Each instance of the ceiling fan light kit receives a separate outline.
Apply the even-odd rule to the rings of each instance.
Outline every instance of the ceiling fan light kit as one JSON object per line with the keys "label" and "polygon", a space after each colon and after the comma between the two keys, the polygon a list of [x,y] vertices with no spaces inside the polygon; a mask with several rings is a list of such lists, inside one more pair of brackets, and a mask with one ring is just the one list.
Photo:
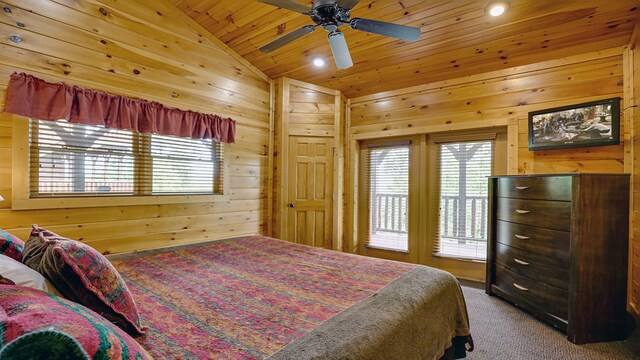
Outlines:
{"label": "ceiling fan light kit", "polygon": [[419,28],[412,27],[379,21],[359,18],[350,19],[352,10],[361,0],[316,0],[310,8],[292,0],[259,0],[260,2],[297,12],[310,16],[315,25],[307,25],[283,36],[261,47],[260,51],[267,53],[280,48],[312,32],[318,27],[324,28],[328,33],[328,40],[338,69],[344,69],[354,66],[343,32],[339,30],[339,26],[348,25],[353,29],[381,35],[393,37],[408,41],[413,41],[419,38],[421,32]]}
{"label": "ceiling fan light kit", "polygon": [[328,36],[329,43],[333,54],[337,69],[345,69],[351,67],[353,64],[348,47],[346,41],[342,32],[338,30],[333,30]]}

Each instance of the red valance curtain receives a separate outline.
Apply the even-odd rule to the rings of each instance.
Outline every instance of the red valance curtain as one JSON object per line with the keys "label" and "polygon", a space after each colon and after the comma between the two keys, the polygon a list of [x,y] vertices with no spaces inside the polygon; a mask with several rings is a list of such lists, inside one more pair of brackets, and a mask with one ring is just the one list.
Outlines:
{"label": "red valance curtain", "polygon": [[152,133],[200,139],[212,138],[222,142],[231,143],[235,141],[236,124],[234,120],[211,114],[206,114],[167,107],[159,103],[101,92],[60,83],[51,83],[27,74],[14,72],[11,76],[7,92],[5,111],[40,120],[56,120],[65,119],[72,123],[103,126],[109,128],[131,130],[141,133]]}

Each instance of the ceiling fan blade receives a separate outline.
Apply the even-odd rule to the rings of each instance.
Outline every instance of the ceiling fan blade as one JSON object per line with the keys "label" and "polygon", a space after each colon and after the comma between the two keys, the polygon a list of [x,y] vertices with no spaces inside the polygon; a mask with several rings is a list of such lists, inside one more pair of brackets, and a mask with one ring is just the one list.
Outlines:
{"label": "ceiling fan blade", "polygon": [[413,41],[419,38],[421,33],[420,29],[413,27],[367,19],[355,18],[349,22],[350,27],[354,29],[377,34],[393,37],[409,41]]}
{"label": "ceiling fan blade", "polygon": [[316,27],[311,25],[307,25],[303,27],[289,33],[261,47],[259,50],[266,53],[271,52],[280,48],[314,31]]}
{"label": "ceiling fan blade", "polygon": [[353,64],[348,47],[346,41],[342,32],[336,30],[328,34],[328,38],[337,68],[340,69],[345,69],[351,67]]}
{"label": "ceiling fan blade", "polygon": [[361,0],[338,0],[337,3],[338,6],[344,9],[349,10],[355,7]]}
{"label": "ceiling fan blade", "polygon": [[303,5],[297,2],[290,0],[257,0],[260,2],[271,5],[281,8],[305,14],[309,13],[312,9],[307,6]]}

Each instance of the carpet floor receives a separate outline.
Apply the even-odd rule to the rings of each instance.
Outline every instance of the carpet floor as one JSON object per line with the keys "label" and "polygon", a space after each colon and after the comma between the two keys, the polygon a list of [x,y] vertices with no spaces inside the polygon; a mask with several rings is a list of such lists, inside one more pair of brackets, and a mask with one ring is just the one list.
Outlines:
{"label": "carpet floor", "polygon": [[525,312],[496,297],[486,295],[481,284],[461,281],[468,309],[471,326],[471,332],[474,340],[475,350],[467,355],[467,359],[473,360],[486,359],[507,360],[568,359],[582,360],[586,359],[607,360],[621,360],[640,359],[640,330],[638,329],[625,341],[576,345],[568,341],[565,335],[551,327],[539,321]]}

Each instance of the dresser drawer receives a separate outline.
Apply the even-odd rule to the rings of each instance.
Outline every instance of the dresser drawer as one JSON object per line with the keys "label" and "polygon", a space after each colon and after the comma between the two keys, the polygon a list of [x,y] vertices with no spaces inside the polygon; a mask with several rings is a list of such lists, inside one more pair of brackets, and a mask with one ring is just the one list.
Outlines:
{"label": "dresser drawer", "polygon": [[531,200],[507,198],[497,198],[497,219],[515,223],[566,231],[570,231],[571,207],[571,202],[552,201],[540,200]]}
{"label": "dresser drawer", "polygon": [[557,257],[563,259],[568,259],[570,255],[570,232],[566,231],[555,230],[498,220],[496,223],[495,235],[498,242],[517,248],[529,251],[545,256]]}
{"label": "dresser drawer", "polygon": [[560,259],[543,256],[527,251],[515,248],[500,243],[496,243],[496,258],[497,266],[505,267],[514,272],[532,279],[545,283],[549,285],[568,290],[569,272],[569,259]]}
{"label": "dresser drawer", "polygon": [[500,289],[503,296],[517,305],[536,313],[564,320],[568,320],[568,291],[548,285],[528,278],[518,274],[498,265],[496,268],[497,272],[497,277],[495,285]]}
{"label": "dresser drawer", "polygon": [[502,197],[549,200],[571,201],[571,192],[572,176],[545,176],[543,177],[503,177],[497,179],[497,196]]}

